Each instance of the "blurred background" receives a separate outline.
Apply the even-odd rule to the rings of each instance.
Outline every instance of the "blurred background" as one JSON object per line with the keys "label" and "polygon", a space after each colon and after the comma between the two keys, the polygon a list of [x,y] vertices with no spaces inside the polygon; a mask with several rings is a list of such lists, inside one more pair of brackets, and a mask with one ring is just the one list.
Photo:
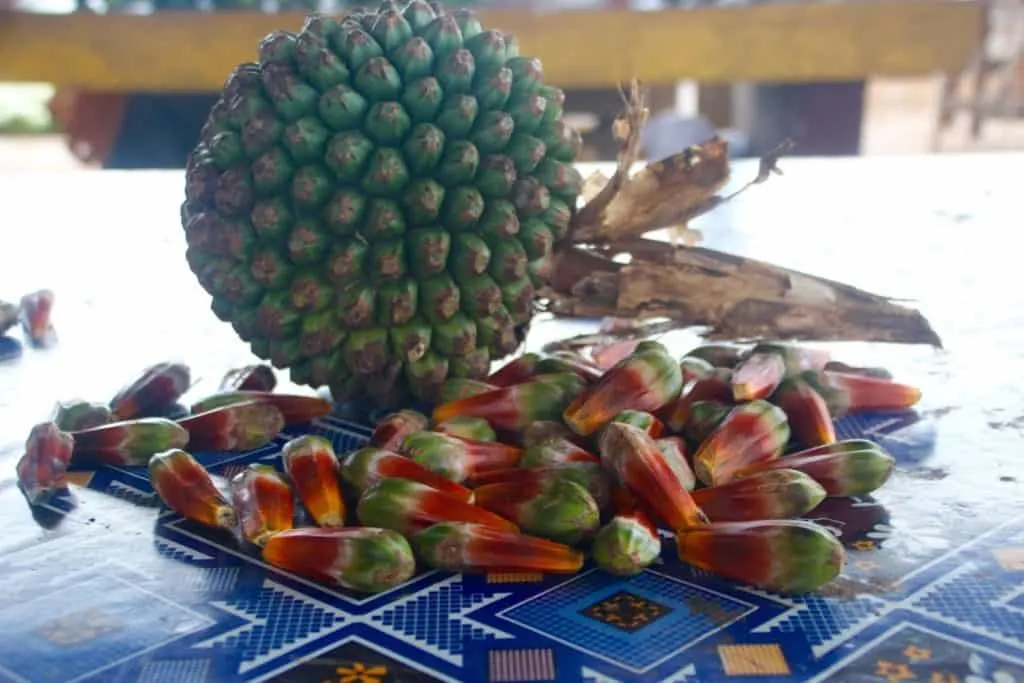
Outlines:
{"label": "blurred background", "polygon": [[[796,139],[798,155],[916,154],[1024,149],[1024,0],[492,0],[443,3],[479,9],[488,24],[516,33],[525,52],[542,58],[549,81],[567,91],[566,109],[585,136],[584,160],[610,160],[614,153],[609,126],[622,106],[618,85],[636,74],[650,87],[651,120],[643,141],[648,157],[664,157],[717,132],[729,140],[736,156],[759,155],[786,137]],[[259,38],[274,28],[299,29],[305,12],[341,12],[355,4],[328,0],[0,0],[0,168],[182,168],[223,80],[235,63],[253,59]]]}

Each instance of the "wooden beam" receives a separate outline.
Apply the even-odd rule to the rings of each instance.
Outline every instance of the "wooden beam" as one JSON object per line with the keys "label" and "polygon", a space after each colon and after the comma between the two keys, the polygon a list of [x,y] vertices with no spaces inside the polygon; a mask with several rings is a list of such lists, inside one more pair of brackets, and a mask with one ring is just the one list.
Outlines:
{"label": "wooden beam", "polygon": [[[978,44],[983,7],[976,1],[921,0],[883,0],[861,3],[791,3],[738,8],[714,8],[649,12],[606,10],[536,13],[509,11],[481,11],[484,23],[518,35],[523,52],[541,57],[548,81],[567,88],[609,88],[636,76],[651,84],[666,84],[689,78],[706,82],[859,80],[874,76],[904,76],[956,70],[965,65]],[[0,22],[0,82],[47,82],[62,86],[118,91],[209,91],[218,89],[235,63],[254,59],[257,40],[274,29],[299,29],[303,18],[300,14],[266,14],[226,11],[217,13],[163,13],[147,16],[71,14],[61,15],[5,14]]]}

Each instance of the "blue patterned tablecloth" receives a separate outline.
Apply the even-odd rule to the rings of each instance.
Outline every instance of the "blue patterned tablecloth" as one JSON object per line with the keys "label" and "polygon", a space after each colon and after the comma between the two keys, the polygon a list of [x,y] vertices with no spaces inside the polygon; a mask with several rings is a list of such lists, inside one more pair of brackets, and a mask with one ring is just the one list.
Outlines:
{"label": "blue patterned tablecloth", "polygon": [[[142,469],[116,468],[74,473],[72,491],[43,507],[29,509],[13,483],[13,464],[29,426],[45,417],[56,397],[108,397],[131,373],[156,360],[181,357],[197,370],[196,396],[212,389],[224,369],[250,358],[208,312],[181,259],[173,205],[180,193],[179,177],[159,174],[88,174],[1,178],[13,192],[12,220],[40,226],[14,238],[16,249],[49,257],[0,269],[0,297],[46,283],[57,291],[58,347],[0,365],[0,665],[0,680],[36,683],[219,683],[272,680],[294,683],[374,683],[386,681],[721,681],[725,680],[968,683],[1024,681],[1024,521],[1021,372],[1024,368],[1024,293],[1013,285],[1014,252],[990,248],[1006,232],[1017,201],[1012,172],[1021,156],[786,162],[786,176],[702,225],[711,244],[918,300],[946,342],[947,350],[835,344],[836,354],[849,362],[886,365],[926,392],[919,412],[858,416],[837,423],[841,435],[876,438],[901,464],[890,482],[873,497],[828,500],[808,515],[840,535],[850,554],[842,578],[817,596],[787,598],[731,584],[678,564],[667,542],[663,561],[635,578],[616,578],[589,567],[576,576],[423,574],[392,592],[369,597],[333,590],[269,568],[252,549],[161,510]],[[341,453],[358,446],[369,434],[365,415],[347,409],[308,428],[330,437]],[[200,454],[216,473],[229,476],[250,461],[273,462],[293,431],[251,454]],[[541,321],[530,338],[530,346],[592,326]],[[83,205],[101,207],[91,233],[80,225]],[[697,340],[690,332],[665,340],[682,351]],[[57,186],[65,202],[42,201]],[[128,207],[117,199],[127,193],[140,203]]]}

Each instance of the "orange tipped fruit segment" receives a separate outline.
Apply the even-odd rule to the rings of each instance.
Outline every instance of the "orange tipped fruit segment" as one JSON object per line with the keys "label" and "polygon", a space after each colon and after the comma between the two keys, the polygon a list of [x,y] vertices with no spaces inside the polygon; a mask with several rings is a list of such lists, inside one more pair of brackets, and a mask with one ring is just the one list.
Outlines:
{"label": "orange tipped fruit segment", "polygon": [[853,450],[836,450],[814,449],[789,455],[740,472],[738,476],[745,477],[782,468],[800,471],[812,477],[830,497],[841,497],[866,495],[881,487],[890,478],[895,466],[895,459],[880,447],[870,442],[865,442],[868,446]]}
{"label": "orange tipped fruit segment", "polygon": [[359,528],[305,528],[282,531],[269,539],[262,551],[263,559],[274,567],[327,584],[365,593],[377,593],[397,587],[413,577],[416,570],[415,558],[410,545],[402,535],[391,530],[376,528],[363,527]]}
{"label": "orange tipped fruit segment", "polygon": [[595,455],[565,437],[553,436],[527,447],[524,451],[519,466],[526,468],[572,462],[579,462],[600,463],[600,459]]}
{"label": "orange tipped fruit segment", "polygon": [[341,469],[342,478],[360,494],[386,478],[398,478],[416,482],[448,494],[461,501],[471,501],[472,491],[450,480],[403,455],[374,447],[365,447],[354,452],[345,457]]}
{"label": "orange tipped fruit segment", "polygon": [[586,391],[583,399],[570,406],[563,415],[564,420],[577,433],[586,436],[593,434],[623,410],[657,411],[675,399],[682,388],[682,375],[679,365],[670,355],[662,344],[652,341],[643,341],[638,344],[634,352],[606,372],[598,382]]}
{"label": "orange tipped fruit segment", "polygon": [[476,504],[516,523],[524,532],[569,545],[573,545],[592,537],[600,526],[600,509],[597,502],[587,489],[568,478],[555,476],[531,482],[504,482],[484,485],[475,489],[474,496]]}
{"label": "orange tipped fruit segment", "polygon": [[801,444],[807,447],[813,447],[831,444],[836,441],[836,434],[833,420],[825,401],[821,396],[808,382],[798,376],[782,381],[771,400],[781,408],[786,415],[791,432],[792,437]]}
{"label": "orange tipped fruit segment", "polygon": [[[826,490],[810,476],[800,471],[778,468],[757,472],[719,486],[701,489],[693,492],[694,500],[713,522],[746,521],[800,517],[818,506],[826,496]],[[785,462],[781,459],[774,462]]]}
{"label": "orange tipped fruit segment", "polygon": [[718,486],[731,480],[739,470],[778,458],[789,440],[790,432],[786,416],[781,409],[763,400],[756,400],[733,408],[716,430],[701,445],[694,455],[693,464],[694,471],[700,481],[709,486]]}
{"label": "orange tipped fruit segment", "polygon": [[190,367],[182,363],[164,362],[146,368],[137,379],[122,388],[110,402],[110,409],[117,420],[127,420],[144,416],[150,413],[160,411],[173,405],[189,388],[191,381]]}
{"label": "orange tipped fruit segment", "polygon": [[679,558],[690,565],[735,581],[781,594],[805,594],[816,590],[832,581],[840,572],[845,561],[845,553],[838,539],[822,526],[803,520],[763,520],[748,522],[720,522],[682,531],[675,536]]}
{"label": "orange tipped fruit segment", "polygon": [[238,516],[240,530],[243,538],[253,544],[262,547],[272,536],[281,531],[293,528],[294,510],[294,500],[291,488],[279,472],[267,465],[252,464],[232,478],[230,485],[232,502]]}
{"label": "orange tipped fruit segment", "polygon": [[235,511],[214,483],[208,471],[188,453],[178,448],[153,455],[149,461],[148,468],[153,488],[168,507],[185,518],[211,527],[233,530],[238,520]]}
{"label": "orange tipped fruit segment", "polygon": [[670,430],[677,432],[681,432],[687,429],[694,419],[693,408],[699,402],[713,401],[728,405],[733,405],[733,396],[731,380],[732,374],[728,369],[717,368],[710,373],[686,385],[678,398],[668,405],[659,413]]}
{"label": "orange tipped fruit segment", "polygon": [[517,466],[522,456],[522,450],[516,447],[496,442],[480,441],[471,440],[445,434],[423,431],[407,437],[400,450],[414,461],[452,481],[460,483],[477,474]]}
{"label": "orange tipped fruit segment", "polygon": [[71,435],[61,430],[52,421],[36,425],[31,429],[25,444],[25,452],[16,464],[16,473],[19,486],[30,503],[34,505],[43,502],[59,491],[67,487],[67,471],[73,452],[74,440]]}
{"label": "orange tipped fruit segment", "polygon": [[707,518],[697,505],[683,483],[667,462],[657,443],[644,431],[631,425],[620,423],[610,423],[604,430],[601,447],[602,462],[617,474],[620,482],[640,501],[647,506],[673,530],[683,529],[707,523]]}
{"label": "orange tipped fruit segment", "polygon": [[568,462],[528,468],[520,467],[485,473],[471,480],[473,485],[479,487],[490,484],[500,483],[520,485],[526,488],[537,488],[554,479],[566,479],[574,482],[587,489],[601,510],[605,510],[610,502],[611,479],[598,462]]}
{"label": "orange tipped fruit segment", "polygon": [[564,544],[517,532],[469,523],[449,522],[434,525],[416,534],[411,541],[417,556],[427,565],[443,571],[474,573],[502,571],[556,573],[575,573],[581,569],[585,559],[582,553]]}
{"label": "orange tipped fruit segment", "polygon": [[330,401],[316,396],[281,394],[262,391],[246,391],[224,392],[215,394],[191,406],[192,414],[202,413],[218,407],[240,403],[253,402],[269,403],[280,411],[287,427],[309,423],[316,419],[330,414],[334,408]]}
{"label": "orange tipped fruit segment", "polygon": [[686,443],[679,437],[669,437],[662,439],[656,440],[655,443],[667,464],[681,485],[688,491],[693,491],[697,482],[696,477],[688,461]]}
{"label": "orange tipped fruit segment", "polygon": [[417,411],[405,409],[385,416],[376,426],[369,441],[370,445],[386,450],[397,450],[409,435],[427,429],[429,425],[429,418]]}
{"label": "orange tipped fruit segment", "polygon": [[516,524],[488,510],[449,494],[410,480],[395,478],[385,478],[364,492],[360,498],[357,508],[357,515],[362,525],[392,529],[406,536],[410,536],[428,527],[441,522],[468,522],[511,531],[519,531]]}
{"label": "orange tipped fruit segment", "polygon": [[303,435],[290,440],[282,447],[282,463],[297,495],[317,525],[324,527],[345,526],[346,508],[339,481],[339,464],[331,442],[323,437],[311,435]]}
{"label": "orange tipped fruit segment", "polygon": [[737,402],[768,398],[786,376],[786,363],[783,354],[773,347],[765,348],[757,347],[733,369],[732,378],[732,387],[733,399]]}
{"label": "orange tipped fruit segment", "polygon": [[570,373],[537,376],[528,381],[441,405],[434,410],[433,417],[436,424],[456,416],[478,417],[487,420],[495,430],[508,432],[520,432],[534,422],[544,420],[559,420],[563,411],[584,388],[584,383],[577,375]]}
{"label": "orange tipped fruit segment", "polygon": [[282,413],[273,404],[256,401],[251,401],[223,406],[179,420],[179,424],[189,431],[188,447],[193,451],[246,451],[260,448],[268,443],[279,434],[286,424]]}
{"label": "orange tipped fruit segment", "polygon": [[537,374],[537,365],[541,358],[540,354],[532,353],[527,353],[509,362],[486,378],[486,383],[496,387],[506,387],[525,382]]}
{"label": "orange tipped fruit segment", "polygon": [[465,439],[480,441],[497,441],[497,434],[487,421],[482,418],[474,417],[456,416],[437,424],[433,431]]}
{"label": "orange tipped fruit segment", "polygon": [[[854,374],[825,371],[824,376],[829,387],[839,395],[835,398],[841,406],[839,414],[873,411],[897,411],[908,410],[919,402],[922,394],[919,388],[894,381]],[[826,401],[832,404],[826,396]]]}
{"label": "orange tipped fruit segment", "polygon": [[133,420],[111,423],[71,433],[74,438],[73,463],[87,465],[101,464],[129,466],[139,466],[147,463],[154,454],[171,449],[179,449],[185,447],[190,438],[189,432],[178,423],[164,418],[142,418]]}

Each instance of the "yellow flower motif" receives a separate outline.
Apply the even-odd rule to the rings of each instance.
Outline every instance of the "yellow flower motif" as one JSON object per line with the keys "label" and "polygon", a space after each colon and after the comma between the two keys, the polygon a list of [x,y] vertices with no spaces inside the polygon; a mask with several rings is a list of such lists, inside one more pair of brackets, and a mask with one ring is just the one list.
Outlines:
{"label": "yellow flower motif", "polygon": [[909,646],[904,649],[903,653],[910,661],[915,662],[924,661],[930,659],[931,655],[931,650],[926,648],[921,648],[914,646]]}
{"label": "yellow flower motif", "polygon": [[961,683],[959,678],[955,673],[938,671],[932,673],[929,680],[929,683]]}
{"label": "yellow flower motif", "polygon": [[913,680],[917,677],[911,670],[907,664],[901,663],[896,663],[884,660],[877,660],[875,675],[883,678],[891,683],[900,683],[903,681]]}
{"label": "yellow flower motif", "polygon": [[354,662],[351,666],[340,666],[336,668],[336,672],[339,676],[338,683],[381,683],[383,677],[387,675],[388,671],[387,667],[382,665],[368,666],[358,662]]}
{"label": "yellow flower motif", "polygon": [[876,549],[876,545],[875,542],[869,539],[861,539],[851,544],[853,548],[858,551],[868,551]]}

